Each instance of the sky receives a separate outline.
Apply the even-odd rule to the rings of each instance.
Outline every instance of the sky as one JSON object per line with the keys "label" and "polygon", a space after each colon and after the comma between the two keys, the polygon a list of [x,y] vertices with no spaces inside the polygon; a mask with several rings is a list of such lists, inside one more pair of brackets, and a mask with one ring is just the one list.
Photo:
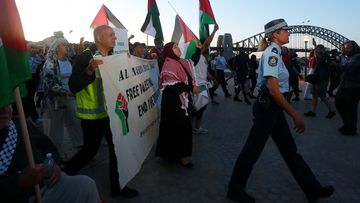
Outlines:
{"label": "sky", "polygon": [[[357,22],[360,17],[360,0],[349,0],[345,1],[337,0],[304,0],[300,1],[292,0],[278,0],[274,1],[254,0],[210,0],[215,17],[220,28],[215,37],[213,44],[216,43],[217,34],[232,33],[233,43],[252,36],[264,31],[264,24],[276,18],[284,18],[289,25],[312,25],[329,29],[357,42],[360,43],[360,29]],[[80,37],[84,36],[86,41],[93,41],[92,31],[89,27],[94,18],[102,5],[104,3],[128,30],[128,35],[134,34],[135,38],[131,41],[147,42],[146,34],[142,33],[140,29],[145,19],[147,12],[147,0],[15,0],[19,11],[26,39],[30,41],[40,41],[45,38],[52,36],[54,31],[63,31],[66,39],[71,42],[79,42]],[[199,24],[199,6],[198,0],[156,0],[160,14],[160,19],[162,26],[165,42],[169,42],[174,28],[175,16],[177,12],[194,33],[198,36]],[[148,41],[149,45],[153,45],[153,38],[149,36]],[[172,4],[176,11],[172,8],[168,2]]]}

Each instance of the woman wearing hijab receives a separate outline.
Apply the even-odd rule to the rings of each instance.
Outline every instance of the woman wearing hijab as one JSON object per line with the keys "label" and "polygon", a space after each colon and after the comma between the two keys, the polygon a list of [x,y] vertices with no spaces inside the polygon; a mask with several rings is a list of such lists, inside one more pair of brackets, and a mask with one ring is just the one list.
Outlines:
{"label": "woman wearing hijab", "polygon": [[45,92],[44,119],[44,133],[52,138],[55,144],[61,152],[61,147],[64,137],[70,136],[74,146],[74,148],[82,145],[82,140],[79,120],[75,119],[75,98],[68,88],[68,81],[72,71],[72,65],[68,57],[68,43],[65,39],[61,38],[56,40],[51,44],[47,59],[43,68],[42,77],[43,81],[42,81]]}
{"label": "woman wearing hijab", "polygon": [[195,84],[190,61],[180,58],[181,52],[176,43],[170,42],[165,45],[163,52],[164,63],[160,75],[161,84],[163,88],[162,91],[161,116],[159,136],[156,151],[156,156],[160,156],[166,161],[179,161],[182,166],[186,168],[192,168],[193,166],[189,159],[192,153],[192,130],[190,113],[191,103],[191,92],[197,94],[200,92],[200,88],[192,84]]}

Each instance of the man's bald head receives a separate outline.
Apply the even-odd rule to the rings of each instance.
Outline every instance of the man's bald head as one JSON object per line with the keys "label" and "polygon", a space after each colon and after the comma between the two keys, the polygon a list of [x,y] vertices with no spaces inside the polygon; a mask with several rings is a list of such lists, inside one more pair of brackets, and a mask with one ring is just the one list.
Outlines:
{"label": "man's bald head", "polygon": [[96,28],[93,33],[94,34],[94,38],[95,44],[98,49],[105,49],[105,51],[109,51],[113,49],[115,46],[116,38],[115,34],[113,30],[110,26],[106,25],[101,25]]}
{"label": "man's bald head", "polygon": [[97,27],[96,27],[93,32],[94,37],[94,41],[97,42],[98,42],[103,34],[108,30],[112,30],[112,28],[110,26],[106,25],[102,25]]}

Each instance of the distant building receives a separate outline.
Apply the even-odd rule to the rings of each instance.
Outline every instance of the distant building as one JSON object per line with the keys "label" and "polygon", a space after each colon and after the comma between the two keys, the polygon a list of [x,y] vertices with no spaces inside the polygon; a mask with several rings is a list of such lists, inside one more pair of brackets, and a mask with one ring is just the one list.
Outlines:
{"label": "distant building", "polygon": [[224,35],[219,35],[217,41],[217,47],[220,47],[218,48],[223,47]]}
{"label": "distant building", "polygon": [[224,56],[226,60],[229,60],[233,55],[233,46],[232,35],[230,33],[226,33],[223,35],[219,35],[217,41],[217,47],[224,51]]}
{"label": "distant building", "polygon": [[230,33],[225,33],[224,36],[224,44],[223,42],[224,50],[224,56],[228,61],[233,55],[233,44],[232,37]]}

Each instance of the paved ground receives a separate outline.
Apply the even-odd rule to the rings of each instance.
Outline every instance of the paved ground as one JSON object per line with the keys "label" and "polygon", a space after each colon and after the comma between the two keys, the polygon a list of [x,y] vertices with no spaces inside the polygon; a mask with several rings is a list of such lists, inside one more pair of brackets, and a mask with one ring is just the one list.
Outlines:
{"label": "paved ground", "polygon": [[[231,99],[223,97],[222,89],[216,90],[219,95],[216,99],[221,103],[219,106],[209,105],[204,117],[204,126],[211,132],[206,135],[194,135],[193,155],[192,159],[195,165],[194,169],[185,169],[176,164],[172,165],[165,164],[151,152],[139,174],[128,185],[139,190],[140,196],[133,199],[113,198],[108,197],[109,188],[107,170],[108,164],[106,146],[104,145],[96,157],[81,173],[89,175],[96,180],[100,193],[107,203],[123,202],[134,203],[220,203],[232,202],[225,197],[228,183],[234,163],[247,137],[252,123],[251,106],[244,103],[236,103]],[[306,126],[306,132],[300,135],[293,133],[299,150],[322,184],[332,184],[335,188],[335,194],[330,198],[318,202],[344,203],[360,203],[360,147],[360,136],[347,137],[339,135],[336,130],[341,124],[339,115],[332,119],[325,119],[327,112],[324,104],[320,103],[318,109],[318,118],[305,118]],[[247,188],[249,193],[254,196],[259,203],[299,203],[306,202],[305,196],[290,173],[285,163],[273,142],[270,138],[265,148],[251,175]],[[292,104],[302,114],[310,109],[311,102],[303,100]],[[293,125],[290,119],[288,124]]]}

